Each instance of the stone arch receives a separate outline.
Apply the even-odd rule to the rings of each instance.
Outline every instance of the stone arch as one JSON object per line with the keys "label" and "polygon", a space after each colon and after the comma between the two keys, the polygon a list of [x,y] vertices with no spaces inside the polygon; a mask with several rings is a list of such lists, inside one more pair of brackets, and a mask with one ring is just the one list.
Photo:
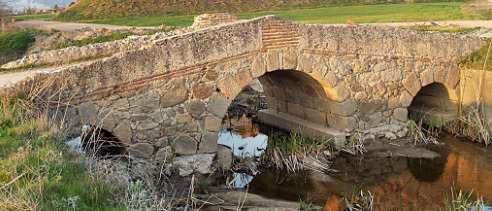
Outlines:
{"label": "stone arch", "polygon": [[[338,80],[334,74],[328,74],[328,67],[321,65],[316,65],[305,70],[300,68],[307,65],[297,61],[304,61],[308,60],[315,63],[311,58],[306,58],[294,51],[271,51],[260,54],[249,61],[249,65],[242,67],[236,67],[236,71],[228,71],[217,79],[215,92],[211,97],[207,109],[216,116],[206,118],[205,125],[212,126],[208,123],[214,122],[213,130],[218,131],[221,123],[219,119],[223,118],[230,104],[236,97],[253,79],[257,78],[263,84],[269,109],[263,110],[259,116],[261,121],[267,124],[288,130],[299,128],[308,135],[323,138],[331,138],[338,142],[345,140],[346,132],[352,131],[355,124],[355,118],[351,116],[356,112],[357,106],[354,100],[350,98],[350,91],[344,81]],[[325,58],[320,58],[324,62]]]}
{"label": "stone arch", "polygon": [[451,88],[448,84],[444,83],[437,82],[433,82],[419,89],[419,90],[415,95],[407,109],[408,111],[409,118],[416,120],[421,121],[426,124],[436,126],[442,126],[446,123],[453,120],[457,114],[457,105],[459,102],[458,94],[457,96],[455,89]]}

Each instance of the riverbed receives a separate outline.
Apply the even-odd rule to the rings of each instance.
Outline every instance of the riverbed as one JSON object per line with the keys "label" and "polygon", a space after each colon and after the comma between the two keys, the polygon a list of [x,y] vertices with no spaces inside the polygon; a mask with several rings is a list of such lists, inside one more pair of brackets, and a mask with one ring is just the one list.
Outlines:
{"label": "riverbed", "polygon": [[[459,192],[469,193],[473,191],[472,200],[479,196],[489,205],[492,200],[492,150],[484,145],[463,140],[448,134],[441,134],[437,139],[439,145],[431,144],[419,147],[427,150],[437,155],[432,158],[393,155],[382,150],[369,152],[358,156],[342,153],[335,160],[331,167],[339,173],[330,173],[308,172],[291,173],[274,169],[259,169],[256,175],[237,173],[238,181],[234,185],[240,188],[248,186],[250,192],[270,198],[287,200],[291,201],[308,200],[319,206],[327,208],[340,209],[345,205],[344,199],[349,199],[363,191],[366,195],[370,192],[374,199],[374,210],[436,210],[444,208],[446,199],[450,198],[452,189]],[[219,137],[219,144],[230,146],[236,157],[259,157],[266,147],[267,141],[269,136],[281,134],[283,132],[255,122],[246,115],[238,115],[224,120]]]}

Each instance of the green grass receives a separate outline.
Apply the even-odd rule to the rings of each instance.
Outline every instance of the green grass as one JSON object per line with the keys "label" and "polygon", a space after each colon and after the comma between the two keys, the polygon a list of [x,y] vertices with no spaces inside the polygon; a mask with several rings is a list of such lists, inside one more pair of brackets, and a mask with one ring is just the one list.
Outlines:
{"label": "green grass", "polygon": [[17,20],[35,19],[50,19],[57,15],[55,14],[34,14],[32,15],[23,15],[7,16],[6,19],[10,21],[14,18]]}
{"label": "green grass", "polygon": [[[289,21],[295,21],[310,24],[328,24],[345,23],[349,20],[359,23],[394,22],[403,22],[428,21],[431,19],[435,21],[452,20],[463,20],[480,19],[484,17],[480,14],[464,13],[460,11],[460,7],[465,3],[455,2],[447,2],[445,3],[413,3],[399,4],[375,5],[333,7],[287,11],[277,11],[236,14],[240,19],[249,19],[269,15],[275,15],[283,18]],[[125,18],[89,21],[95,23],[135,26],[157,26],[162,24],[172,26],[190,26],[193,22],[193,16],[180,16],[176,17],[155,17]]]}
{"label": "green grass", "polygon": [[[481,49],[467,56],[461,61],[459,63],[461,67],[468,68],[477,69],[481,69],[486,68],[484,69],[488,71],[492,70],[492,53],[491,51],[488,55],[488,59],[487,57],[488,49],[489,51],[489,46],[492,45],[492,40],[489,40],[489,44],[485,46]],[[486,59],[487,58],[487,64],[486,64],[484,68],[484,64]]]}
{"label": "green grass", "polygon": [[44,117],[35,115],[23,106],[22,95],[12,95],[2,91],[0,95],[0,187],[0,210],[123,210],[124,206],[117,201],[118,185],[112,184],[104,179],[105,174],[99,174],[93,171],[88,171],[84,164],[83,158],[68,152],[62,141],[56,137],[58,133],[47,121]]}
{"label": "green grass", "polygon": [[124,31],[126,32],[114,33],[112,34],[99,36],[95,38],[90,38],[92,37],[81,39],[83,40],[68,40],[67,42],[58,44],[57,49],[64,48],[71,46],[79,46],[79,47],[91,44],[98,43],[108,42],[127,38],[129,36],[134,35],[134,33],[130,31]]}
{"label": "green grass", "polygon": [[0,34],[0,64],[10,61],[17,58],[22,55],[27,51],[29,47],[35,40],[29,32],[9,32]]}

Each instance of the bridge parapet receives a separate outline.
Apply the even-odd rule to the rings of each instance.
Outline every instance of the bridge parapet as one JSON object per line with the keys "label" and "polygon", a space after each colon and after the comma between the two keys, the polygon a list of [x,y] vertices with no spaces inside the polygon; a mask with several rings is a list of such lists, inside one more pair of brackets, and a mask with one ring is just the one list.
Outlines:
{"label": "bridge parapet", "polygon": [[[336,131],[330,136],[342,143],[346,137],[358,133],[366,137],[385,136],[389,138],[405,136],[408,117],[407,109],[421,88],[433,83],[443,84],[448,92],[459,93],[459,69],[455,63],[462,56],[484,46],[487,41],[478,38],[362,26],[334,26],[308,25],[291,22],[272,16],[227,23],[156,41],[154,45],[144,47],[138,50],[121,53],[109,58],[69,68],[47,75],[36,77],[35,82],[45,86],[45,99],[52,99],[55,114],[67,117],[65,121],[75,135],[82,125],[91,125],[102,128],[112,133],[128,146],[128,153],[146,159],[160,160],[172,148],[176,154],[175,167],[181,175],[209,172],[217,149],[217,139],[221,121],[231,102],[249,82],[258,77],[263,84],[271,117],[276,114],[298,118],[320,127],[317,131]],[[277,126],[287,128],[296,127],[289,123]]]}

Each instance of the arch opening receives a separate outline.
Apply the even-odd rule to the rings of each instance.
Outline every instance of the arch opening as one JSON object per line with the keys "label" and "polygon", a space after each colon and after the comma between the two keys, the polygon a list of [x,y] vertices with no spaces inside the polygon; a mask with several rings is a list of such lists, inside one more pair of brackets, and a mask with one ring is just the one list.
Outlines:
{"label": "arch opening", "polygon": [[121,155],[125,153],[126,149],[123,143],[118,138],[108,131],[104,129],[92,126],[84,126],[81,137],[81,145],[85,152],[95,156],[102,157],[108,157],[112,156]]}
{"label": "arch opening", "polygon": [[441,83],[437,83],[435,82],[424,87],[417,93],[412,102],[408,108],[408,117],[418,122],[422,121],[425,125],[440,127],[453,120],[457,114],[457,97],[453,90]]}
{"label": "arch opening", "polygon": [[[345,140],[344,126],[339,124],[342,115],[335,112],[344,110],[343,103],[338,102],[334,89],[321,79],[311,74],[296,70],[278,70],[271,72],[267,72],[244,87],[240,93],[235,96],[222,120],[218,138],[218,151],[231,150],[235,156],[258,157],[266,147],[269,135],[287,135],[289,130],[299,132],[309,137],[339,140],[341,136]],[[224,145],[229,149],[223,149]]]}

